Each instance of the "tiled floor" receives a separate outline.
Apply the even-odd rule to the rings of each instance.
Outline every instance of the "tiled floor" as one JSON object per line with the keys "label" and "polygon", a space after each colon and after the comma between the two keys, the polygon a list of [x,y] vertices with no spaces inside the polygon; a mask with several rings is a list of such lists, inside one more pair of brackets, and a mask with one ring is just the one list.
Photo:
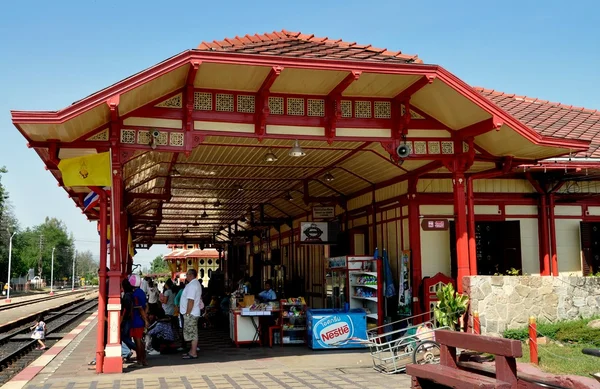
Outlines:
{"label": "tiled floor", "polygon": [[410,379],[403,374],[388,376],[375,372],[371,367],[370,354],[365,350],[351,350],[331,352],[313,351],[305,347],[251,347],[239,348],[233,347],[223,331],[204,331],[201,336],[199,358],[195,360],[182,360],[180,354],[152,356],[148,357],[150,367],[136,370],[125,367],[123,374],[97,375],[94,370],[89,370],[87,364],[94,356],[96,325],[90,325],[25,387],[32,389],[89,389],[122,388],[127,389],[206,388],[211,389],[232,388],[236,389],[257,388],[261,389],[268,388],[410,388]]}

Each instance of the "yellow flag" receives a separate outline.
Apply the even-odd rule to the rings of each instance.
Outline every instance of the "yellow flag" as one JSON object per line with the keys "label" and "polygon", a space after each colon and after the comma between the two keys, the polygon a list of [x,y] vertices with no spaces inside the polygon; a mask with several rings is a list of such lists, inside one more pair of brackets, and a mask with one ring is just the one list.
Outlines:
{"label": "yellow flag", "polygon": [[135,247],[132,238],[131,230],[128,230],[128,241],[129,255],[133,258],[135,255]]}
{"label": "yellow flag", "polygon": [[64,159],[59,162],[58,167],[62,174],[63,182],[64,186],[111,186],[111,165],[109,152],[106,152],[73,158]]}

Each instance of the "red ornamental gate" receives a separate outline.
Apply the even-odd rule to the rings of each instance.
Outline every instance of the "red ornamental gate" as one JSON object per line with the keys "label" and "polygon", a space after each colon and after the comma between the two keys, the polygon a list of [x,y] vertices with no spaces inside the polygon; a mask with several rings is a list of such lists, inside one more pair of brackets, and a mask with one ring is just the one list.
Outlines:
{"label": "red ornamental gate", "polygon": [[434,318],[432,313],[438,301],[437,293],[441,288],[449,283],[452,283],[456,290],[456,284],[455,280],[441,273],[437,273],[434,277],[426,278],[423,281],[423,290],[424,307],[427,313],[429,311],[429,320],[433,320]]}

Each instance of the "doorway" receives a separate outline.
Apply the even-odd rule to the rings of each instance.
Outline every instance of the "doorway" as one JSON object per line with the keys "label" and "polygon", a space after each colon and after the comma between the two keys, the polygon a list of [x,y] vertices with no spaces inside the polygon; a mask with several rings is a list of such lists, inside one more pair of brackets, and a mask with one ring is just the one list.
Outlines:
{"label": "doorway", "polygon": [[600,222],[580,222],[580,229],[582,253],[582,270],[583,276],[588,276],[600,272]]}
{"label": "doorway", "polygon": [[[477,260],[477,271],[478,275],[483,275],[506,274],[509,270],[514,269],[518,270],[522,273],[521,242],[520,235],[520,221],[482,221],[475,223],[475,233]],[[452,277],[457,278],[456,233],[455,224],[453,220],[450,223],[450,244]]]}

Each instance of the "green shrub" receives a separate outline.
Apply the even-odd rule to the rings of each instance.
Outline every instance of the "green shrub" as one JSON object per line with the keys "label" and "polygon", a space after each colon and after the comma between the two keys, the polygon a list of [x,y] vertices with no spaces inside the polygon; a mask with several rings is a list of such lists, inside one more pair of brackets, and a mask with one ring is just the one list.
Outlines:
{"label": "green shrub", "polygon": [[[537,330],[539,336],[545,336],[553,340],[568,343],[577,343],[593,345],[600,347],[600,329],[587,328],[587,324],[594,318],[570,321],[562,321],[554,323],[538,323]],[[525,340],[529,339],[529,327],[523,327],[525,328],[507,330],[503,333],[503,337],[508,339]]]}
{"label": "green shrub", "polygon": [[591,328],[584,326],[585,327],[573,328],[568,329],[564,328],[560,329],[556,334],[556,340],[565,343],[571,343],[589,345],[593,345],[600,348],[600,329]]}

